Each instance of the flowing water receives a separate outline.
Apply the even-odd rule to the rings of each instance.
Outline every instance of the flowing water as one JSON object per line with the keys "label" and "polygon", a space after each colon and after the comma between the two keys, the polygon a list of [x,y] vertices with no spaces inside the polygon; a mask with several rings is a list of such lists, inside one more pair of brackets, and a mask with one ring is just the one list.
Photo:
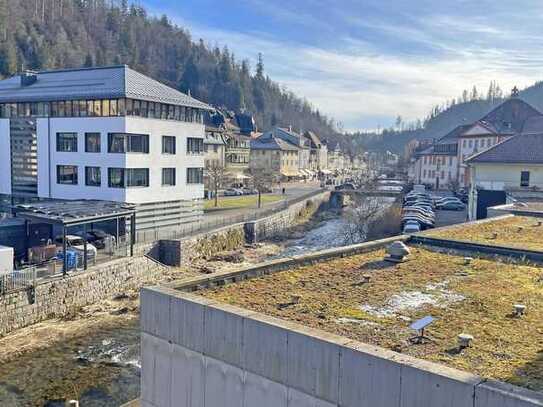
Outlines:
{"label": "flowing water", "polygon": [[[98,330],[90,336],[65,341],[60,345],[28,354],[0,366],[0,407],[37,406],[55,407],[64,405],[60,399],[79,399],[81,407],[91,407],[118,406],[139,397],[140,385],[140,367],[139,347],[140,337],[137,320],[121,328]],[[345,242],[344,232],[346,221],[341,217],[320,222],[315,228],[305,232],[303,238],[291,240],[279,257],[283,257],[340,246]]]}

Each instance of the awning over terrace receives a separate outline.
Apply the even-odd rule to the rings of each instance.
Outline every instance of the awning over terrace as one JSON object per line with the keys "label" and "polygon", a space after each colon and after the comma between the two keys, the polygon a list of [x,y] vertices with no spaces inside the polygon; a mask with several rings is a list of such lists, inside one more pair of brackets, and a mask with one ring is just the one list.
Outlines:
{"label": "awning over terrace", "polygon": [[[112,220],[117,221],[117,226],[116,241],[119,242],[119,221],[122,219],[129,220],[130,230],[130,256],[133,256],[133,246],[135,242],[135,206],[128,204],[108,201],[90,200],[79,200],[67,201],[54,200],[50,201],[41,201],[24,204],[20,204],[13,206],[15,216],[23,219],[29,223],[41,223],[58,226],[62,228],[62,236],[63,274],[67,271],[66,241],[67,229],[74,226],[82,226],[86,232],[87,225]],[[84,247],[83,253],[84,269],[87,269],[87,237],[83,233]]]}

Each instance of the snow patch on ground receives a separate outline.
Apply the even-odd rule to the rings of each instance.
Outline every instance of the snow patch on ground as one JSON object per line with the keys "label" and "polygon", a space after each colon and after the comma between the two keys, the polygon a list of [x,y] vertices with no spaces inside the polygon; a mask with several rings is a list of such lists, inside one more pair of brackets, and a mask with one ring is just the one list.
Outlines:
{"label": "snow patch on ground", "polygon": [[420,291],[405,291],[391,296],[385,307],[376,307],[366,304],[360,306],[361,310],[375,316],[383,318],[396,316],[406,311],[414,310],[427,305],[441,308],[445,308],[451,304],[458,302],[463,301],[465,297],[457,293],[452,292],[447,289],[449,281],[445,280],[444,282],[433,284],[428,284],[425,288],[424,292]]}

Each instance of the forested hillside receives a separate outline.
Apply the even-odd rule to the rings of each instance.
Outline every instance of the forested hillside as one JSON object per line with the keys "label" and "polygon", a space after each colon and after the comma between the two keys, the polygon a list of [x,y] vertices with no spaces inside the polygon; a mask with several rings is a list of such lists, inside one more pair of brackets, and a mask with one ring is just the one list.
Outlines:
{"label": "forested hillside", "polygon": [[332,121],[322,115],[306,101],[283,89],[266,75],[263,60],[255,55],[255,62],[251,68],[249,61],[239,61],[227,47],[221,49],[208,47],[203,40],[194,40],[188,31],[171,23],[166,17],[159,18],[148,15],[144,8],[132,5],[126,0],[0,0],[0,77],[8,76],[25,69],[46,69],[100,65],[127,64],[135,69],[182,91],[191,92],[192,96],[215,106],[237,111],[244,109],[254,114],[260,129],[266,129],[273,125],[292,125],[295,129],[312,130],[325,137],[335,138],[336,132]]}
{"label": "forested hillside", "polygon": [[[379,134],[365,134],[357,133],[353,134],[355,139],[361,139],[359,143],[362,148],[382,151],[389,150],[394,152],[401,153],[406,143],[414,139],[438,139],[459,125],[473,122],[483,117],[493,109],[504,101],[510,95],[505,95],[496,83],[491,83],[487,92],[483,94],[479,93],[475,88],[470,92],[466,91],[458,98],[446,102],[441,106],[434,107],[428,116],[418,125],[412,125],[405,129],[386,129]],[[520,92],[520,97],[537,109],[543,112],[543,82],[538,82]]]}

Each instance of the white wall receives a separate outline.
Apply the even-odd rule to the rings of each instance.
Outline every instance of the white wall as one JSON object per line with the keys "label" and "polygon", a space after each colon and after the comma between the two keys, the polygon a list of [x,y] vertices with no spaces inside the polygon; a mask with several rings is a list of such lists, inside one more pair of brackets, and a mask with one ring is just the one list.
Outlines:
{"label": "white wall", "polygon": [[10,144],[10,119],[0,119],[0,194],[11,194],[11,151]]}
{"label": "white wall", "polygon": [[508,164],[477,164],[475,167],[472,163],[472,168],[475,168],[474,178],[475,186],[480,186],[486,189],[498,190],[507,189],[520,189],[520,183],[521,171],[530,171],[530,187],[535,186],[543,190],[543,165],[530,165]]}
{"label": "white wall", "polygon": [[[96,199],[135,203],[144,203],[162,201],[189,200],[203,197],[203,185],[186,185],[186,167],[204,167],[204,155],[190,156],[186,155],[187,137],[195,137],[204,138],[204,126],[200,124],[131,117],[111,117],[107,118],[50,118],[38,119],[37,127],[38,141],[38,196],[62,199]],[[119,132],[149,134],[149,154],[130,153],[126,154],[107,153],[108,132]],[[143,188],[133,188],[121,189],[108,187],[108,168],[149,168],[150,186]],[[56,136],[56,132],[78,132],[78,152],[56,152]],[[56,182],[56,165],[78,165],[78,185],[61,185]],[[101,132],[101,153],[85,153],[85,132]],[[99,166],[101,170],[101,187],[85,186],[85,166]],[[162,135],[176,136],[176,155],[162,155]],[[171,187],[162,187],[162,168],[176,167],[176,185]]]}

